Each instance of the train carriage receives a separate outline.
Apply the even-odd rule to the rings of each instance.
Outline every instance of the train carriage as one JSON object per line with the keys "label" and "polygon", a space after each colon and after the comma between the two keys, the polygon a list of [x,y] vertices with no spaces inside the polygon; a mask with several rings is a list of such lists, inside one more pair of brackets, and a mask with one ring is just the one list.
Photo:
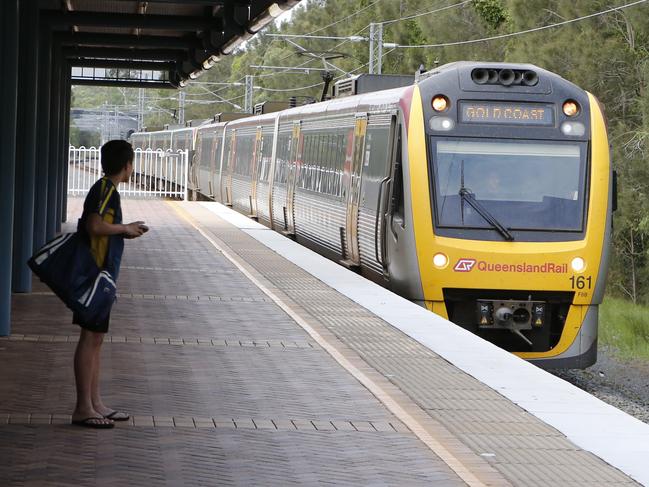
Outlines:
{"label": "train carriage", "polygon": [[[597,307],[603,296],[609,253],[615,187],[602,111],[596,98],[560,77],[532,65],[460,62],[446,65],[422,76],[416,83],[400,88],[371,92],[230,122],[197,132],[198,187],[205,196],[223,202],[372,279],[494,343],[544,367],[586,367],[596,361]],[[208,175],[207,146],[213,158]]]}

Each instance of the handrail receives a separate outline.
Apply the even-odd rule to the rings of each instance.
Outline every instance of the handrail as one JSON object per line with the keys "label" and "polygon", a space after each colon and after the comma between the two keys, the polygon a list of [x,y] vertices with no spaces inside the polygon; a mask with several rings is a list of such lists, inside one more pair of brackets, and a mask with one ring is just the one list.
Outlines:
{"label": "handrail", "polygon": [[[122,196],[151,197],[166,197],[186,199],[188,187],[188,150],[175,151],[147,148],[149,149],[134,149],[133,173],[129,181],[120,185],[119,191]],[[70,146],[68,152],[68,160],[70,167],[68,173],[68,193],[72,195],[84,195],[90,188],[102,175],[100,149]]]}
{"label": "handrail", "polygon": [[[375,258],[385,271],[386,268],[384,254],[385,247],[383,243],[384,239],[385,223],[385,217],[383,193],[385,185],[391,180],[391,176],[387,176],[380,182],[377,205],[377,210],[375,222]],[[379,258],[379,238],[381,243],[381,254]],[[380,233],[382,234],[379,236],[379,219],[381,219]]]}

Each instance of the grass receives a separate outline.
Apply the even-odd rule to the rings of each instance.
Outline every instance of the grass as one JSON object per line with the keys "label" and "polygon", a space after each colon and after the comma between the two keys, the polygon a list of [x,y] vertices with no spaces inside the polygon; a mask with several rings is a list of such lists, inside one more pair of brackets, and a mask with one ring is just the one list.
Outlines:
{"label": "grass", "polygon": [[616,355],[626,359],[638,359],[649,360],[649,307],[640,305],[618,298],[606,297],[600,308],[599,317],[599,345],[610,347]]}

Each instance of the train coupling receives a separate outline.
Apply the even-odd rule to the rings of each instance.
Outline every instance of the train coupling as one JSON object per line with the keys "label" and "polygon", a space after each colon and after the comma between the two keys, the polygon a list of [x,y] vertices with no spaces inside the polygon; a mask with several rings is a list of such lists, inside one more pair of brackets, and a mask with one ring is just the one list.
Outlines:
{"label": "train coupling", "polygon": [[531,330],[535,328],[540,328],[544,326],[546,310],[546,303],[537,301],[503,300],[477,300],[477,315],[478,325],[480,329],[500,329],[509,330],[525,341],[528,345],[532,346],[532,342],[522,333],[522,330]]}

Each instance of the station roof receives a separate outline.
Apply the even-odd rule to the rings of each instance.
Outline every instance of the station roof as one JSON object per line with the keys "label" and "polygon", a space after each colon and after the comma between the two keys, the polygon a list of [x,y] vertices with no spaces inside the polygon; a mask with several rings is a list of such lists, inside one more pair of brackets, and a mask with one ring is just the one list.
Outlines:
{"label": "station roof", "polygon": [[143,1],[121,0],[40,0],[42,27],[52,29],[54,42],[61,46],[61,54],[72,68],[72,83],[142,87],[181,87],[210,68],[224,56],[229,54],[282,13],[297,4],[300,0],[155,0]]}

